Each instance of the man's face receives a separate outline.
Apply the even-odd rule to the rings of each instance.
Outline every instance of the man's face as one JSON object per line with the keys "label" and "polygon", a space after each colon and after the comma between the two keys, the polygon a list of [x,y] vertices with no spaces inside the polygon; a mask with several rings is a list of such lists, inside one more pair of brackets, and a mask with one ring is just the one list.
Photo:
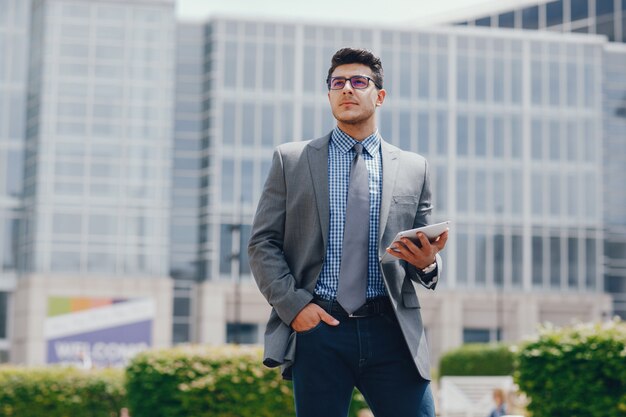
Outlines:
{"label": "man's face", "polygon": [[[370,122],[375,124],[375,111],[376,107],[382,105],[386,93],[384,89],[378,90],[371,80],[366,89],[355,89],[348,80],[346,82],[344,88],[339,90],[329,90],[328,95],[332,113],[338,122],[351,125],[365,124]],[[363,75],[373,78],[371,69],[367,65],[353,63],[339,66],[332,73],[331,77],[342,77],[349,78],[356,75]]]}

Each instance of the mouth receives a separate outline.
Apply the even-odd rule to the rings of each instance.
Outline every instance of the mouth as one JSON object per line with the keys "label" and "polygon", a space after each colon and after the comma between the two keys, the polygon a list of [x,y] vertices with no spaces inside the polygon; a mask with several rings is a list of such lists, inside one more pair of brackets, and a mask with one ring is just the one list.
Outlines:
{"label": "mouth", "polygon": [[348,105],[357,105],[357,103],[353,102],[343,102],[339,105],[343,106]]}

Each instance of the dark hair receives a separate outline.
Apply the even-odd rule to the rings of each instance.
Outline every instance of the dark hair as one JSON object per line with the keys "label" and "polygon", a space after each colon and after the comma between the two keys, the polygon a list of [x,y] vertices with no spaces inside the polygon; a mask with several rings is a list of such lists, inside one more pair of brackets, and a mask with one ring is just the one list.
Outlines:
{"label": "dark hair", "polygon": [[334,71],[338,66],[356,63],[366,65],[371,69],[374,82],[377,88],[382,89],[383,87],[383,70],[380,58],[376,57],[371,51],[363,49],[342,48],[334,54],[331,60],[331,66],[328,71],[327,82],[328,83]]}

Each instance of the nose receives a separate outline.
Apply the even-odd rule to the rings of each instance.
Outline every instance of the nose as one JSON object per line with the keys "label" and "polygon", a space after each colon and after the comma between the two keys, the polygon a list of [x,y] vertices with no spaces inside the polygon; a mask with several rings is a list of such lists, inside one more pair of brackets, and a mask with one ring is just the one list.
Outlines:
{"label": "nose", "polygon": [[347,79],[345,83],[343,88],[342,89],[342,93],[348,92],[352,93],[354,90],[351,83],[350,79]]}

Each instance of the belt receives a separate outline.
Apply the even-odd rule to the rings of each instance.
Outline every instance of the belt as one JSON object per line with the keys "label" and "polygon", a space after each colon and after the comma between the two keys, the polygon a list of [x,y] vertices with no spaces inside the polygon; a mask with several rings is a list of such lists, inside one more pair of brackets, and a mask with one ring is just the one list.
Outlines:
{"label": "belt", "polygon": [[393,308],[390,299],[386,296],[374,298],[369,300],[362,306],[351,314],[347,313],[341,306],[336,299],[328,300],[316,296],[311,302],[320,306],[328,313],[334,316],[339,316],[354,318],[358,318],[376,316],[392,312]]}

